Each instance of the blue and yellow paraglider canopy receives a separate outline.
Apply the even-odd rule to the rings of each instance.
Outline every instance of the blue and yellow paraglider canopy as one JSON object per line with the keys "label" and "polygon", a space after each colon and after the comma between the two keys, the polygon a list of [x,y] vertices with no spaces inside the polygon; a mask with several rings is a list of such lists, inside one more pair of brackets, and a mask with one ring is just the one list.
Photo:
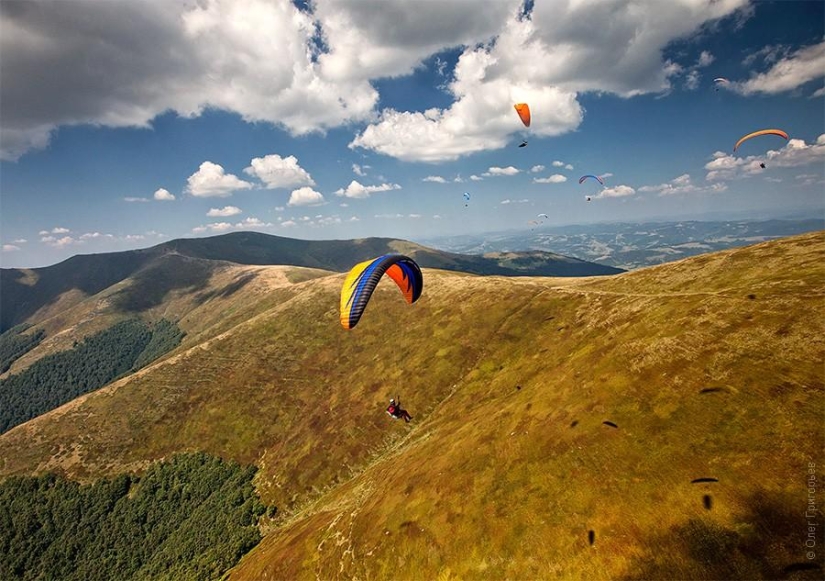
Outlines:
{"label": "blue and yellow paraglider canopy", "polygon": [[412,304],[419,298],[423,289],[423,277],[420,269],[416,262],[409,257],[399,254],[387,254],[374,259],[362,262],[353,267],[347,275],[342,288],[340,303],[340,319],[342,326],[346,329],[352,329],[357,325],[375,288],[383,275],[387,275],[395,281],[408,303]]}

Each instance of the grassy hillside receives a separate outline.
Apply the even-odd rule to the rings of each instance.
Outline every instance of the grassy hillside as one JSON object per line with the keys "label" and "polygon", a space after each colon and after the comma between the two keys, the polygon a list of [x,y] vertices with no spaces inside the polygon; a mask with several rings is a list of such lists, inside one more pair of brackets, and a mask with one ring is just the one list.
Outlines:
{"label": "grassy hillside", "polygon": [[501,253],[482,256],[463,255],[435,250],[414,243],[388,238],[373,238],[354,240],[312,241],[287,238],[252,232],[238,232],[207,238],[173,240],[148,249],[92,255],[79,255],[53,266],[31,269],[0,269],[0,332],[22,322],[37,323],[56,316],[86,299],[128,279],[132,291],[118,297],[118,306],[127,311],[140,311],[163,303],[170,292],[178,289],[203,287],[215,270],[227,262],[248,265],[288,265],[341,272],[349,270],[356,263],[390,252],[406,252],[415,258],[421,266],[481,274],[575,276],[614,274],[621,270],[547,252]]}
{"label": "grassy hillside", "polygon": [[[806,482],[809,461],[822,466],[823,361],[825,357],[825,235],[819,233],[701,257],[608,278],[573,279],[480,277],[425,269],[425,292],[415,305],[404,304],[393,285],[381,284],[357,329],[347,333],[338,324],[338,295],[343,274],[283,283],[291,269],[256,267],[254,282],[221,300],[220,309],[203,309],[174,356],[0,436],[0,475],[30,474],[52,469],[85,480],[135,469],[179,451],[200,450],[260,467],[255,482],[264,502],[279,507],[262,543],[233,570],[230,578],[505,579],[778,578],[786,568],[804,562]],[[388,398],[398,393],[415,419],[410,425],[392,421],[383,411]],[[272,288],[256,297],[251,289],[272,279]]]}

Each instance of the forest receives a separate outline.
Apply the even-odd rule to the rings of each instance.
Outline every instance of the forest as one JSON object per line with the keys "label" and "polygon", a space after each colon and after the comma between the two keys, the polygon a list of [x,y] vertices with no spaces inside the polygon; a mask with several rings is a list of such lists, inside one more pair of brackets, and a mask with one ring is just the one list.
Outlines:
{"label": "forest", "polygon": [[[80,396],[100,388],[121,376],[143,367],[178,345],[184,335],[175,323],[163,319],[151,326],[138,319],[127,319],[78,343],[70,350],[46,355],[21,372],[0,381],[0,434]],[[24,349],[26,339],[14,339],[29,336],[16,333],[8,337],[4,336],[2,354],[18,352]],[[42,332],[30,336],[39,338]],[[32,340],[28,340],[30,349]]]}
{"label": "forest", "polygon": [[142,476],[123,474],[89,484],[81,484],[53,474],[9,478],[0,484],[0,580],[50,579],[73,580],[194,580],[218,578],[261,540],[257,520],[266,511],[253,489],[254,466],[245,467],[202,453],[176,455],[169,460],[152,464]]}

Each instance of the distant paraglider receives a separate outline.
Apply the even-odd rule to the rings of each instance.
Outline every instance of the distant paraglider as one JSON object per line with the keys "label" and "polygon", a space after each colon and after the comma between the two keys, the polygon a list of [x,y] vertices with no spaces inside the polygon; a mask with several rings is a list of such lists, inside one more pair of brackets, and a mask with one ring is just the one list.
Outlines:
{"label": "distant paraglider", "polygon": [[342,288],[340,302],[340,319],[342,326],[346,329],[353,329],[359,321],[368,302],[384,273],[394,280],[403,294],[407,302],[411,304],[418,300],[423,290],[423,277],[420,269],[416,262],[409,257],[399,254],[389,254],[362,262],[354,266],[347,275]]}
{"label": "distant paraglider", "polygon": [[783,138],[787,141],[789,138],[788,134],[784,131],[777,129],[765,129],[750,133],[744,136],[737,141],[733,149],[734,152],[739,148],[742,143],[752,138],[764,135],[774,135],[779,136]]}
{"label": "distant paraglider", "polygon": [[[599,176],[591,174],[586,174],[581,176],[578,183],[583,184],[588,178],[596,180],[601,186],[604,186],[604,179]],[[589,202],[592,200],[591,196],[586,196],[586,201]]]}
{"label": "distant paraglider", "polygon": [[470,194],[467,192],[466,191],[463,195],[463,197],[465,201],[465,207],[468,207],[468,203],[471,198]]}
{"label": "distant paraglider", "polygon": [[[764,129],[747,134],[738,140],[735,145],[733,151],[735,152],[743,142],[758,136],[767,135],[776,135],[783,138],[787,141],[789,138],[788,134],[784,131],[777,129]],[[763,161],[760,165],[760,169],[765,169],[766,165]]]}
{"label": "distant paraglider", "polygon": [[514,107],[525,127],[530,127],[531,121],[531,115],[529,107],[527,103],[516,103]]}
{"label": "distant paraglider", "polygon": [[[514,107],[517,113],[523,124],[527,128],[529,128],[531,123],[531,114],[530,109],[527,103],[515,103]],[[517,147],[521,148],[526,147],[528,143],[526,138],[522,140],[522,143]]]}
{"label": "distant paraglider", "polygon": [[581,176],[578,183],[581,184],[588,178],[591,178],[597,180],[601,185],[605,185],[603,179],[599,176],[594,175],[590,174],[585,175]]}
{"label": "distant paraglider", "polygon": [[721,77],[714,79],[715,87],[715,91],[719,91],[719,86],[724,86],[730,84],[730,82],[728,79]]}

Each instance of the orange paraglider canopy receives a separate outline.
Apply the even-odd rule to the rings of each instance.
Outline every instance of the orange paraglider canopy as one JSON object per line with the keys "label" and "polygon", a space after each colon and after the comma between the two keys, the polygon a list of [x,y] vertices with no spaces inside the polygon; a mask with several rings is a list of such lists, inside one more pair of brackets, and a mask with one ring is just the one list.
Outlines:
{"label": "orange paraglider canopy", "polygon": [[750,133],[744,136],[737,141],[734,147],[733,151],[735,152],[743,142],[750,139],[758,136],[767,135],[773,135],[780,136],[786,140],[790,139],[789,138],[788,134],[784,131],[777,129],[765,129]]}
{"label": "orange paraglider canopy", "polygon": [[529,107],[527,103],[516,103],[514,107],[523,123],[527,127],[529,127],[531,122],[531,115]]}

